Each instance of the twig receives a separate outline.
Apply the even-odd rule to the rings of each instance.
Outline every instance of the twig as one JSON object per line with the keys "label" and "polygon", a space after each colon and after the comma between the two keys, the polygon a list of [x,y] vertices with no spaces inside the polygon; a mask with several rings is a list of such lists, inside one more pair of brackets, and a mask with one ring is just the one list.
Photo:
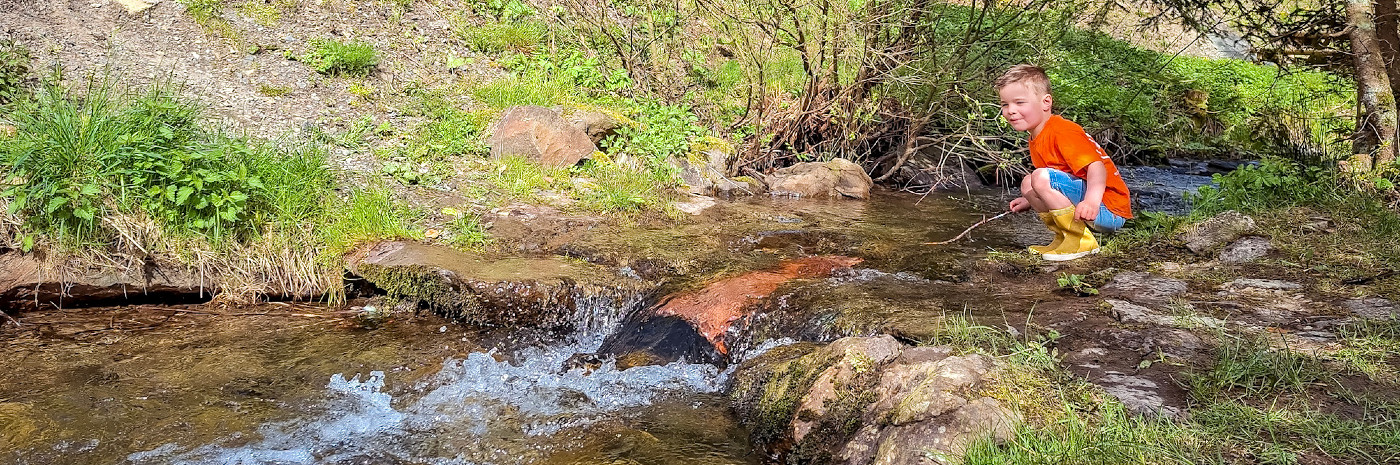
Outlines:
{"label": "twig", "polygon": [[17,328],[22,326],[20,322],[9,315],[3,311],[0,311],[0,317],[3,317],[4,321],[9,323],[13,323]]}
{"label": "twig", "polygon": [[965,236],[974,229],[986,223],[1004,217],[1014,212],[1011,211],[1007,211],[989,218],[986,218],[974,224],[955,237],[947,241],[933,242],[926,242],[922,245],[942,245],[957,241]]}

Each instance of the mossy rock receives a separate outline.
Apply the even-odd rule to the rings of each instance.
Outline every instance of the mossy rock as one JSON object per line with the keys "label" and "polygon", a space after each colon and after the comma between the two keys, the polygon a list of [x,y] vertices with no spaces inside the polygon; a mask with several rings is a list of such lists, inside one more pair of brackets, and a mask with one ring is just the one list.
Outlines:
{"label": "mossy rock", "polygon": [[624,306],[643,295],[635,283],[617,278],[610,270],[561,258],[515,258],[493,259],[446,248],[406,242],[390,242],[377,245],[351,258],[348,269],[384,292],[391,299],[410,303],[442,316],[481,326],[520,326],[553,329],[570,329],[576,324],[580,312],[597,305]]}

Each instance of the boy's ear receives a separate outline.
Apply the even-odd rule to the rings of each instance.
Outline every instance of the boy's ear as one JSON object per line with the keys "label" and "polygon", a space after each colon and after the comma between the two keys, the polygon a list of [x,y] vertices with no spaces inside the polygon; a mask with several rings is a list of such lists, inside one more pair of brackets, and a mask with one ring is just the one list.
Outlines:
{"label": "boy's ear", "polygon": [[1045,111],[1050,111],[1053,107],[1053,99],[1052,95],[1047,93],[1043,96],[1042,104]]}

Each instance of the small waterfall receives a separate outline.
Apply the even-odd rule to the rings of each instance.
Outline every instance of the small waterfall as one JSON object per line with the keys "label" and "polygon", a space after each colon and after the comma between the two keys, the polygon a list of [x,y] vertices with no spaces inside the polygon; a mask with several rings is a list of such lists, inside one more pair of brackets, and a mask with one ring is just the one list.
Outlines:
{"label": "small waterfall", "polygon": [[579,330],[562,341],[515,350],[510,353],[482,352],[444,361],[440,372],[401,393],[392,394],[385,389],[385,374],[380,371],[350,376],[334,375],[327,384],[327,400],[302,419],[263,426],[253,437],[234,435],[212,444],[191,447],[170,443],[151,450],[129,454],[127,463],[138,465],[257,465],[389,463],[450,465],[526,463],[546,455],[557,441],[550,436],[603,421],[626,409],[649,405],[663,396],[720,392],[728,375],[712,365],[680,362],[618,370],[610,361],[586,374],[581,368],[561,372],[561,366],[576,353],[596,351],[605,337],[619,326],[623,313],[642,304],[640,296],[624,308],[599,308],[591,304],[616,301],[604,298],[580,307]]}

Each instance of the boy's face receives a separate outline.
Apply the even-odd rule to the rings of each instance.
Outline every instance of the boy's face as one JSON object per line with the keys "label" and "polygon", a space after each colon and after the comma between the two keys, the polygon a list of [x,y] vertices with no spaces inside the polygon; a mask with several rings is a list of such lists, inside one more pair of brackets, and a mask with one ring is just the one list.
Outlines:
{"label": "boy's face", "polygon": [[1016,131],[1030,131],[1032,136],[1037,135],[1051,113],[1052,99],[1049,94],[1039,94],[1024,82],[1013,82],[999,89],[1002,115]]}

